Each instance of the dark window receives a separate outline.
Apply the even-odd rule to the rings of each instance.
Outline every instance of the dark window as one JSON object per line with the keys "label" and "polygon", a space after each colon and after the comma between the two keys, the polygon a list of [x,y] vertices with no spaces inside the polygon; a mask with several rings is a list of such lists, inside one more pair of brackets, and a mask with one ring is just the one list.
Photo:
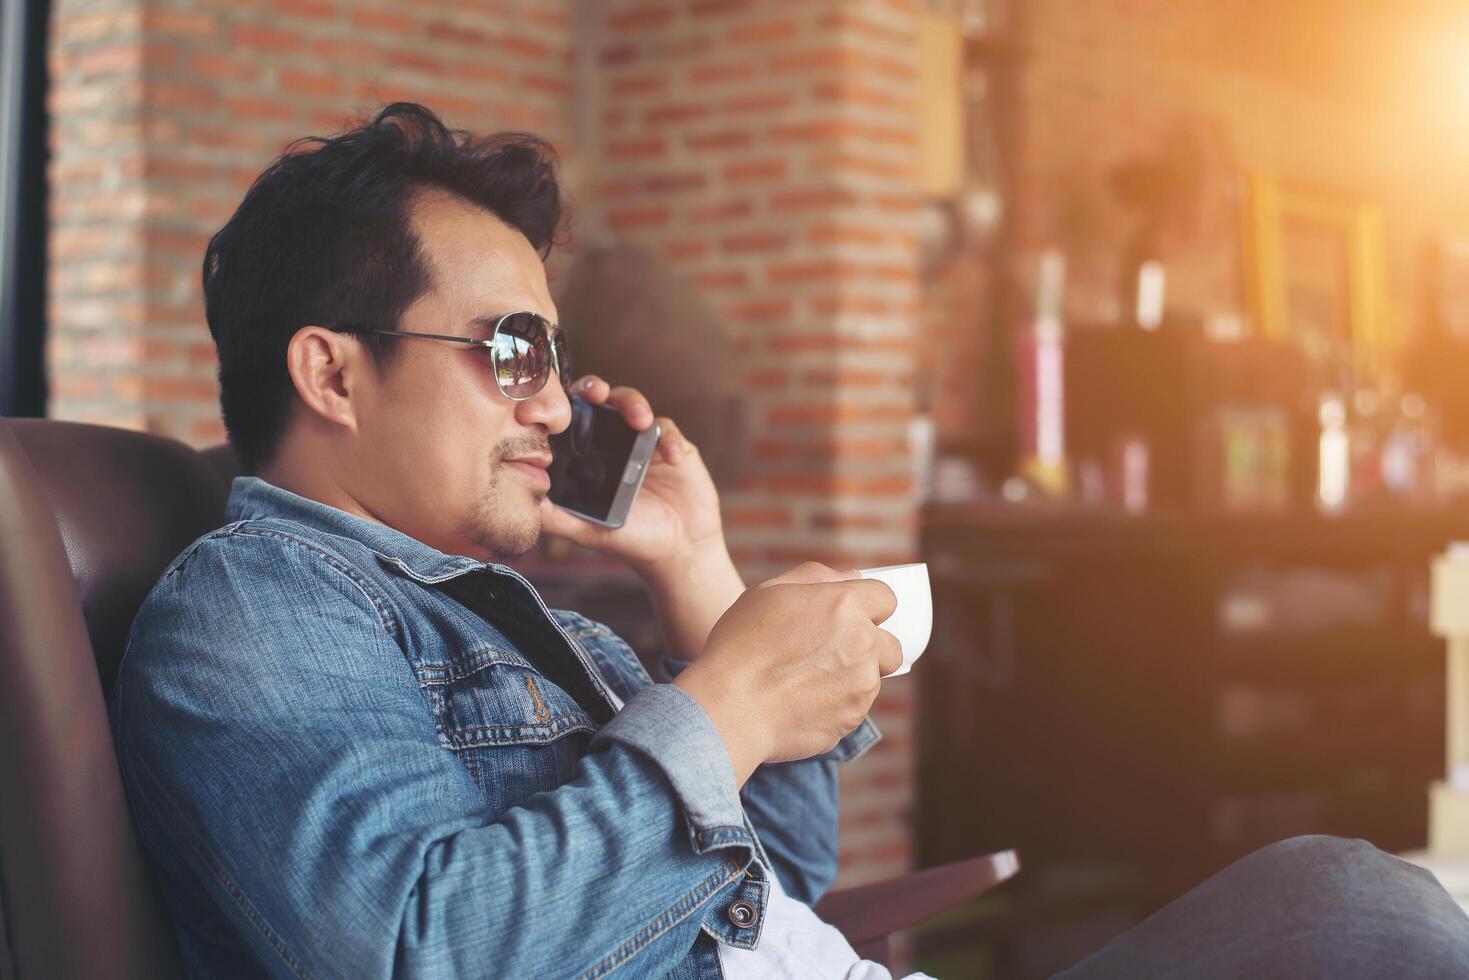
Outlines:
{"label": "dark window", "polygon": [[47,405],[44,361],[46,248],[46,43],[50,0],[8,0],[0,5],[0,415],[43,416]]}

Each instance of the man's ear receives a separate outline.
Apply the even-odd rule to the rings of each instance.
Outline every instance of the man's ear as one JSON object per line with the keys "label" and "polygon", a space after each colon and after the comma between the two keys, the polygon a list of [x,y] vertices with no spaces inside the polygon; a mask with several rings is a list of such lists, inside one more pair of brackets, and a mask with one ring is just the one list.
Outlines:
{"label": "man's ear", "polygon": [[355,433],[357,428],[357,407],[353,402],[354,396],[360,397],[360,383],[366,370],[368,354],[355,336],[309,324],[298,329],[289,342],[286,354],[287,369],[297,393],[307,410],[326,423],[344,426]]}

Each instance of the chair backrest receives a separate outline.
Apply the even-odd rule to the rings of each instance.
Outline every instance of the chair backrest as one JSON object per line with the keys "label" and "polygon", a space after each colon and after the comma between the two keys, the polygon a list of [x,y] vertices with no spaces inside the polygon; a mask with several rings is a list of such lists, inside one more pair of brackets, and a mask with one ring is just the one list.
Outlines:
{"label": "chair backrest", "polygon": [[194,538],[222,524],[229,483],[236,468],[226,446],[200,453],[175,440],[109,427],[35,419],[0,419],[0,922],[4,923],[0,977],[180,977],[176,946],[165,914],[151,891],[118,774],[104,702],[137,609],[166,565]]}

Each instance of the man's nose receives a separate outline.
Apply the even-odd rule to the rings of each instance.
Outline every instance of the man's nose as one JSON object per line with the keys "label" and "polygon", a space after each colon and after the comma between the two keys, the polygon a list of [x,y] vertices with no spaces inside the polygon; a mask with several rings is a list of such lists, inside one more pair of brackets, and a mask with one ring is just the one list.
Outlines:
{"label": "man's nose", "polygon": [[558,375],[553,373],[541,390],[535,396],[517,403],[517,416],[522,425],[543,425],[551,435],[567,430],[573,417],[568,395],[562,386]]}

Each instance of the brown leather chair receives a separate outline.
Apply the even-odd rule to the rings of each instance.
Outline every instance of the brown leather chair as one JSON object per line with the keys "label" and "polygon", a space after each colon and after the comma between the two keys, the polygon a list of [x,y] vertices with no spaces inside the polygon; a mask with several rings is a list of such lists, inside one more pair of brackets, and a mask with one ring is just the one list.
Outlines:
{"label": "brown leather chair", "polygon": [[[165,911],[152,892],[116,767],[103,693],[113,682],[133,616],[164,568],[194,538],[222,524],[229,483],[238,469],[227,445],[198,452],[175,440],[110,427],[36,419],[2,419],[0,423],[0,810],[0,978],[144,978],[160,980],[181,976],[175,940]],[[986,890],[1013,872],[1015,856],[1008,852],[830,894],[817,909],[869,958],[888,960],[888,937]]]}

